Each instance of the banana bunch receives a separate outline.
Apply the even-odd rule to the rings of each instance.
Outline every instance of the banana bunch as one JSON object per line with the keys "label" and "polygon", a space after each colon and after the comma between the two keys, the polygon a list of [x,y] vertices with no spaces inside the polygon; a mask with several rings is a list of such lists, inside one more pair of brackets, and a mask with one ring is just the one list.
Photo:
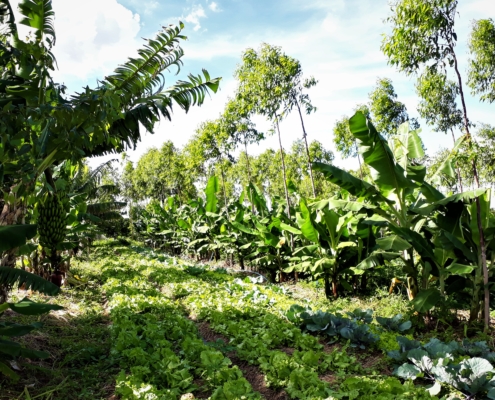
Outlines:
{"label": "banana bunch", "polygon": [[39,210],[38,224],[39,242],[45,248],[52,250],[65,238],[67,214],[63,203],[56,194],[50,193],[46,193],[39,202],[38,210]]}

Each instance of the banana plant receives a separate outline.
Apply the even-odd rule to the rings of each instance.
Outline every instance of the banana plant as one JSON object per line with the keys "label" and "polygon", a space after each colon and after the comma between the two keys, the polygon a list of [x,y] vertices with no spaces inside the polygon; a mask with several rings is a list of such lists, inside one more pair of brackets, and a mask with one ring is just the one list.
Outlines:
{"label": "banana plant", "polygon": [[[430,232],[435,246],[434,250],[439,270],[439,287],[441,295],[451,295],[466,303],[470,303],[470,320],[473,321],[479,318],[481,304],[486,300],[481,298],[481,292],[483,285],[481,258],[480,233],[478,227],[478,219],[477,204],[473,201],[467,202],[462,196],[456,195],[457,201],[441,201],[431,205],[420,208],[416,211],[429,216],[429,223],[427,228]],[[485,246],[490,268],[493,266],[495,257],[495,218],[490,209],[490,190],[485,191],[479,191],[480,219],[484,234]]]}
{"label": "banana plant", "polygon": [[231,230],[240,234],[246,243],[239,247],[239,251],[254,264],[267,272],[272,282],[276,281],[277,272],[281,282],[283,278],[283,271],[288,267],[292,253],[290,243],[292,234],[300,232],[285,213],[285,204],[277,198],[272,199],[272,207],[268,208],[266,200],[255,185],[249,184],[246,190],[251,203],[251,208],[245,207],[242,212],[238,213],[235,219],[230,222]]}
{"label": "banana plant", "polygon": [[[425,297],[435,300],[427,303],[430,308],[439,300],[438,292],[426,291],[430,275],[439,276],[439,267],[433,244],[430,240],[431,236],[425,228],[428,218],[428,206],[436,204],[440,205],[460,201],[466,203],[478,196],[482,191],[467,192],[454,196],[446,197],[431,184],[425,181],[426,167],[419,162],[424,156],[423,146],[418,134],[420,130],[411,130],[408,123],[401,125],[397,134],[388,142],[378,133],[370,121],[368,121],[362,112],[357,112],[349,121],[350,130],[357,141],[364,161],[370,168],[372,181],[368,182],[357,178],[343,170],[331,165],[315,163],[314,169],[322,172],[328,180],[349,192],[354,199],[354,205],[368,209],[372,214],[364,222],[380,228],[382,237],[376,240],[376,248],[355,267],[364,270],[380,265],[393,258],[401,258],[403,265],[403,271],[407,276],[410,299],[414,299],[418,293],[420,277],[424,292],[416,302],[423,305]],[[350,206],[346,203],[334,205],[338,208]],[[448,169],[448,164],[440,166],[444,170]]]}
{"label": "banana plant", "polygon": [[335,200],[324,200],[308,205],[305,199],[301,198],[299,205],[299,211],[296,215],[300,231],[298,232],[308,243],[296,249],[292,258],[293,264],[284,271],[289,272],[294,271],[309,272],[315,277],[322,276],[324,281],[325,295],[329,298],[338,298],[340,285],[347,290],[352,290],[351,284],[341,277],[345,274],[355,275],[351,268],[359,257],[362,241],[358,240],[352,227],[356,225],[356,213],[352,210],[336,212]]}

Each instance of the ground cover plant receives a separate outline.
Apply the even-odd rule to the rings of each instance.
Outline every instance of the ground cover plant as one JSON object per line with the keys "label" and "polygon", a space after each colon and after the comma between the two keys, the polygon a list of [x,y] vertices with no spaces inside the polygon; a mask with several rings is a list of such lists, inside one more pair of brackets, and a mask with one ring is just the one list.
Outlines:
{"label": "ground cover plant", "polygon": [[[398,99],[390,79],[378,78],[367,104],[359,104],[350,118],[344,116],[334,127],[336,147],[346,157],[357,157],[359,170],[346,170],[333,164],[334,155],[317,141],[308,142],[303,115],[316,112],[307,91],[318,83],[314,77],[304,78],[300,62],[269,43],[244,52],[235,73],[236,89],[219,118],[203,122],[185,148],[176,148],[171,141],[146,153],[135,165],[124,155],[118,168],[114,159],[89,169],[86,158],[135,149],[144,129],[150,133],[161,118],[171,119],[173,105],[185,111],[204,103],[207,94],[216,92],[220,81],[205,71],[165,88],[166,71],[183,68],[183,24],[164,27],[130,59],[91,87],[69,95],[51,76],[57,62],[52,52],[56,42],[52,0],[21,0],[16,15],[9,0],[0,0],[0,353],[0,399],[249,399],[495,399],[495,356],[491,313],[495,248],[495,215],[491,207],[495,129],[484,123],[476,134],[468,116],[456,46],[457,0],[395,0],[391,7],[392,30],[383,39],[382,49],[391,64],[407,74],[417,76],[418,112],[435,131],[452,133],[453,149],[427,155],[418,122]],[[469,44],[470,60],[468,85],[486,101],[493,101],[493,20],[474,21]],[[298,112],[303,138],[284,151],[280,123],[294,110]],[[280,147],[255,156],[248,154],[248,146],[276,133]],[[273,128],[261,133],[254,122],[256,116],[264,116]],[[19,25],[32,29],[27,37],[19,38]],[[446,79],[449,68],[458,80]]]}
{"label": "ground cover plant", "polygon": [[[378,317],[370,310],[354,309],[351,304],[337,312],[324,312],[332,303],[322,297],[313,310],[310,303],[275,285],[262,284],[258,279],[240,276],[213,266],[196,267],[188,262],[138,246],[123,246],[118,242],[96,243],[90,260],[76,262],[73,267],[87,285],[67,290],[64,294],[52,299],[69,308],[71,312],[57,311],[59,318],[67,319],[67,326],[48,318],[43,320],[47,333],[77,327],[70,340],[63,337],[48,344],[49,359],[39,363],[17,358],[21,371],[35,367],[45,374],[45,386],[39,387],[24,376],[16,383],[3,379],[2,388],[23,398],[25,393],[61,399],[85,380],[86,388],[76,398],[107,398],[112,395],[125,399],[179,399],[187,393],[197,398],[228,399],[248,398],[339,399],[370,398],[379,395],[384,398],[430,399],[455,394],[462,398],[490,396],[493,353],[487,342],[470,340],[445,342],[433,339],[422,343],[409,334],[405,338],[393,332],[394,341],[390,342],[390,332],[407,322],[404,317]],[[31,340],[24,336],[26,343],[37,343],[40,337],[33,333]],[[56,346],[69,344],[68,348],[56,353]],[[442,372],[432,374],[433,363]],[[55,360],[54,369],[47,367]]]}

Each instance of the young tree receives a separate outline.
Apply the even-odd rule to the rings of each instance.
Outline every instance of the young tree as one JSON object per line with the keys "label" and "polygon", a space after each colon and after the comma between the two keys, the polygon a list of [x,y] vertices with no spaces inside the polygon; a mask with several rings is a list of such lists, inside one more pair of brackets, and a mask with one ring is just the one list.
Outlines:
{"label": "young tree", "polygon": [[[343,159],[352,158],[357,157],[359,165],[360,178],[363,179],[363,175],[361,159],[358,149],[356,139],[352,134],[349,127],[349,120],[348,116],[342,116],[335,124],[333,130],[334,135],[333,140],[336,146],[337,151],[339,151]],[[367,118],[370,118],[370,113],[367,105],[357,105],[354,109],[354,111],[361,111],[365,114]]]}
{"label": "young tree", "polygon": [[284,188],[287,207],[287,214],[290,215],[290,203],[287,182],[285,159],[280,130],[280,122],[284,117],[293,99],[295,77],[300,76],[301,68],[298,61],[284,54],[280,48],[264,43],[259,50],[248,49],[243,53],[241,65],[235,70],[235,76],[239,84],[235,99],[242,101],[249,107],[250,111],[267,117],[272,123],[278,135],[284,182]]}
{"label": "young tree", "polygon": [[[201,157],[206,164],[210,163],[210,168],[214,170],[217,168],[220,170],[220,175],[222,179],[222,186],[224,198],[224,204],[227,205],[226,174],[225,176],[226,161],[229,165],[233,160],[233,158],[230,154],[230,150],[232,149],[232,143],[228,140],[230,139],[229,132],[225,129],[226,125],[223,118],[221,116],[220,119],[203,122],[196,131],[196,134],[192,140],[196,142],[196,146],[202,151]],[[209,171],[206,175],[210,176],[213,171]]]}
{"label": "young tree", "polygon": [[[403,123],[410,120],[409,116],[405,104],[397,100],[397,96],[391,80],[387,78],[378,78],[374,89],[369,94],[369,110],[371,114],[376,128],[379,132],[387,137],[396,134],[399,126]],[[414,118],[410,122],[413,129],[419,128],[419,125]]]}
{"label": "young tree", "polygon": [[254,123],[251,120],[251,116],[249,111],[249,107],[242,99],[228,100],[221,119],[222,129],[225,131],[229,138],[230,146],[234,149],[243,144],[246,158],[246,162],[248,178],[248,182],[251,183],[251,170],[248,151],[248,145],[258,143],[264,139],[264,133],[257,130]]}
{"label": "young tree", "polygon": [[291,93],[289,100],[286,104],[286,112],[290,112],[294,106],[296,106],[300,120],[303,133],[303,140],[305,145],[307,165],[311,182],[312,192],[313,198],[317,195],[312,167],[312,160],[309,147],[308,145],[307,134],[301,109],[304,108],[307,115],[308,115],[316,111],[316,107],[313,106],[307,93],[304,93],[304,89],[308,89],[316,85],[318,82],[313,76],[303,82],[301,82],[302,69],[300,72],[293,77],[293,83]]}
{"label": "young tree", "polygon": [[[459,88],[456,82],[447,79],[446,75],[438,72],[432,68],[427,68],[416,81],[416,92],[420,98],[418,109],[420,116],[426,120],[427,124],[433,126],[434,132],[442,132],[446,134],[451,131],[454,146],[456,141],[455,137],[454,130],[463,126],[463,119],[462,112],[457,106],[456,100],[459,93]],[[458,166],[457,168],[458,182],[460,192],[464,191],[463,190],[461,174]]]}
{"label": "young tree", "polygon": [[493,19],[483,19],[474,21],[469,41],[469,51],[472,58],[470,59],[468,75],[468,84],[472,90],[473,94],[480,94],[482,101],[489,101],[491,104],[495,99],[495,25]]}
{"label": "young tree", "polygon": [[[463,114],[463,127],[472,152],[474,146],[471,134],[461,75],[455,50],[457,39],[457,35],[455,31],[455,23],[457,0],[395,0],[392,6],[392,15],[386,20],[394,26],[391,35],[385,36],[382,45],[382,50],[388,58],[390,64],[409,75],[418,73],[420,67],[432,69],[445,72],[448,67],[452,67],[457,77],[457,81]],[[483,276],[484,296],[484,308],[485,330],[489,325],[489,280],[487,264],[485,243],[481,215],[481,208],[480,199],[476,197],[477,211],[476,221],[478,225],[481,260],[481,268]],[[478,187],[480,184],[475,157],[473,157],[472,166],[473,175]],[[470,318],[474,319],[478,317],[479,309],[472,308]]]}

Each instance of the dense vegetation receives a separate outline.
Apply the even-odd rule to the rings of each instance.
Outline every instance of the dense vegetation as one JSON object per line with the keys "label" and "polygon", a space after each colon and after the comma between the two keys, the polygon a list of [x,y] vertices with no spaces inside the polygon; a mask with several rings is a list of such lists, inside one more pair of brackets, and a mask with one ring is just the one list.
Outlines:
{"label": "dense vegetation", "polygon": [[[212,79],[207,71],[165,89],[165,70],[182,67],[182,25],[165,27],[127,62],[89,89],[70,95],[50,77],[56,61],[51,51],[56,41],[51,0],[23,0],[18,7],[22,18],[16,22],[9,0],[0,0],[0,105],[0,398],[18,398],[227,399],[292,398],[296,399],[495,398],[495,377],[491,314],[495,241],[495,216],[491,207],[495,127],[470,121],[458,62],[455,0],[396,0],[392,6],[390,35],[383,38],[382,49],[391,65],[416,78],[419,114],[435,132],[451,134],[453,146],[428,156],[421,140],[419,123],[399,100],[390,79],[378,78],[366,104],[357,104],[350,118],[344,115],[333,127],[335,147],[343,158],[356,157],[358,168],[347,171],[333,164],[335,156],[318,141],[309,139],[304,122],[316,109],[307,92],[318,83],[314,77],[304,78],[300,62],[265,42],[259,49],[246,49],[234,74],[238,86],[219,117],[202,123],[184,149],[167,140],[160,149],[150,149],[135,165],[124,155],[119,166],[114,159],[91,170],[86,159],[135,148],[144,129],[150,133],[160,117],[170,119],[173,105],[187,111],[218,90],[220,78]],[[469,43],[468,87],[483,101],[494,101],[494,21],[486,19],[473,22]],[[301,124],[301,138],[286,152],[280,123],[293,111]],[[269,134],[277,134],[279,147],[252,156],[248,146],[258,144]],[[273,129],[262,133],[253,122],[254,116],[266,117]],[[19,38],[17,23],[33,29],[26,39]],[[106,236],[114,241],[94,242]]]}

